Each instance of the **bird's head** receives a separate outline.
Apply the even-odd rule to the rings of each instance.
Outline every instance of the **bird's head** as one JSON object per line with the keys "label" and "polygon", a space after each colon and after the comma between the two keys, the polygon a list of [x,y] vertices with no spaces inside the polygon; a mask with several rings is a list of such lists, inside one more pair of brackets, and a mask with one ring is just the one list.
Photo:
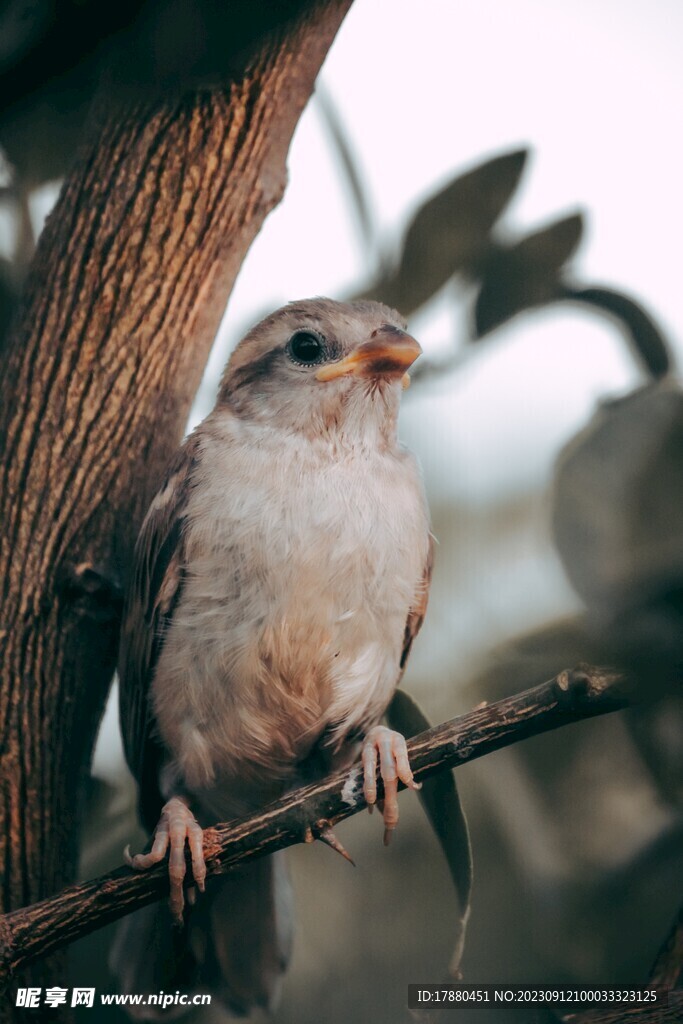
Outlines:
{"label": "bird's head", "polygon": [[405,322],[397,312],[381,304],[367,301],[344,303],[322,298],[290,303],[254,326],[236,348],[223,375],[218,403],[243,418],[269,423],[274,427],[318,437],[343,436],[351,441],[394,440],[401,392],[408,382],[407,371],[421,352],[419,344],[405,332]]}

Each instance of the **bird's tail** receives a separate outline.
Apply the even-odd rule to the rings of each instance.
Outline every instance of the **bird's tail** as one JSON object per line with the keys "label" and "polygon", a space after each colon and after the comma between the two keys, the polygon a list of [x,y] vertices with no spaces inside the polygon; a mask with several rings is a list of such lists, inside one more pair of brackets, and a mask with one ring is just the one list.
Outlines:
{"label": "bird's tail", "polygon": [[208,994],[219,1000],[236,1016],[244,1016],[256,1007],[273,1009],[278,998],[283,976],[290,958],[292,933],[292,899],[284,851],[232,870],[224,876],[208,880],[206,894],[199,895],[195,905],[187,909],[184,928],[174,926],[166,901],[142,909],[129,916],[120,926],[110,955],[110,965],[121,993],[142,996],[144,1001],[126,1007],[133,1018],[143,1020],[171,1019],[192,1008],[188,1003],[169,1002],[169,997]]}

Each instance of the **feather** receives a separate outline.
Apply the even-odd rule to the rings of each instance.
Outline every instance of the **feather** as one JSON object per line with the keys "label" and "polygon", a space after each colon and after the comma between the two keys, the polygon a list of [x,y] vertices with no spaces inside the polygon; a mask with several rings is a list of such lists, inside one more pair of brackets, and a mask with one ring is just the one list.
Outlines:
{"label": "feather", "polygon": [[119,662],[120,694],[120,721],[126,760],[139,785],[139,806],[141,818],[150,832],[155,828],[163,801],[159,789],[159,776],[164,752],[155,734],[150,704],[151,684],[173,614],[179,602],[184,578],[183,518],[192,488],[192,479],[199,457],[199,438],[194,434],[182,446],[172,464],[163,485],[153,500],[143,523],[135,550],[134,567],[125,603]]}
{"label": "feather", "polygon": [[405,628],[403,648],[400,663],[401,674],[397,682],[397,686],[404,672],[413,643],[423,624],[426,614],[433,570],[434,554],[434,537],[430,532],[427,558],[423,574],[421,584],[409,613]]}
{"label": "feather", "polygon": [[[423,780],[419,798],[444,854],[455,888],[459,905],[458,913],[454,923],[455,939],[455,949],[451,961],[450,969],[454,977],[458,977],[470,907],[472,880],[472,855],[468,824],[459,796],[454,772],[442,772]],[[397,690],[387,711],[387,720],[390,727],[399,731],[407,738],[431,728],[430,723],[416,703],[405,691]]]}

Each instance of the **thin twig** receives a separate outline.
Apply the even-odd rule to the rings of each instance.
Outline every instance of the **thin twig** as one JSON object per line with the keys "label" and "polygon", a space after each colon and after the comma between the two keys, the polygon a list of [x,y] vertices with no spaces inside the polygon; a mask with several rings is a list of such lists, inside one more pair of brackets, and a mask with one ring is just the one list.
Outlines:
{"label": "thin twig", "polygon": [[[409,757],[417,780],[467,762],[525,738],[593,716],[623,708],[629,703],[621,676],[607,670],[581,667],[519,694],[476,709],[460,717],[422,733],[408,742]],[[97,879],[73,886],[45,900],[0,918],[0,982],[7,982],[18,969],[135,910],[156,901],[168,893],[167,865],[162,864],[142,874],[123,867]],[[322,781],[294,791],[256,814],[205,830],[205,854],[209,876],[219,874],[236,865],[295,844],[330,827],[365,808],[361,764],[350,769],[340,771]]]}
{"label": "thin twig", "polygon": [[[366,253],[374,256],[377,249],[377,232],[368,193],[349,133],[331,95],[326,88],[323,80],[319,79],[314,96],[321,113],[324,124],[334,148],[350,194],[351,203],[361,235],[361,243]],[[383,264],[380,251],[378,254],[380,274],[386,269]]]}

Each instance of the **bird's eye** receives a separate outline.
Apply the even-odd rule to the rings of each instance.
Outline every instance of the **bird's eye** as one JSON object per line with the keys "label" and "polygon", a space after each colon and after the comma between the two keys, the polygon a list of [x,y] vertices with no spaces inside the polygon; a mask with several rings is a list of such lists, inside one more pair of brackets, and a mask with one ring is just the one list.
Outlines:
{"label": "bird's eye", "polygon": [[326,353],[323,338],[313,330],[300,330],[293,334],[288,343],[288,352],[292,360],[303,365],[314,365],[323,362],[326,357]]}

